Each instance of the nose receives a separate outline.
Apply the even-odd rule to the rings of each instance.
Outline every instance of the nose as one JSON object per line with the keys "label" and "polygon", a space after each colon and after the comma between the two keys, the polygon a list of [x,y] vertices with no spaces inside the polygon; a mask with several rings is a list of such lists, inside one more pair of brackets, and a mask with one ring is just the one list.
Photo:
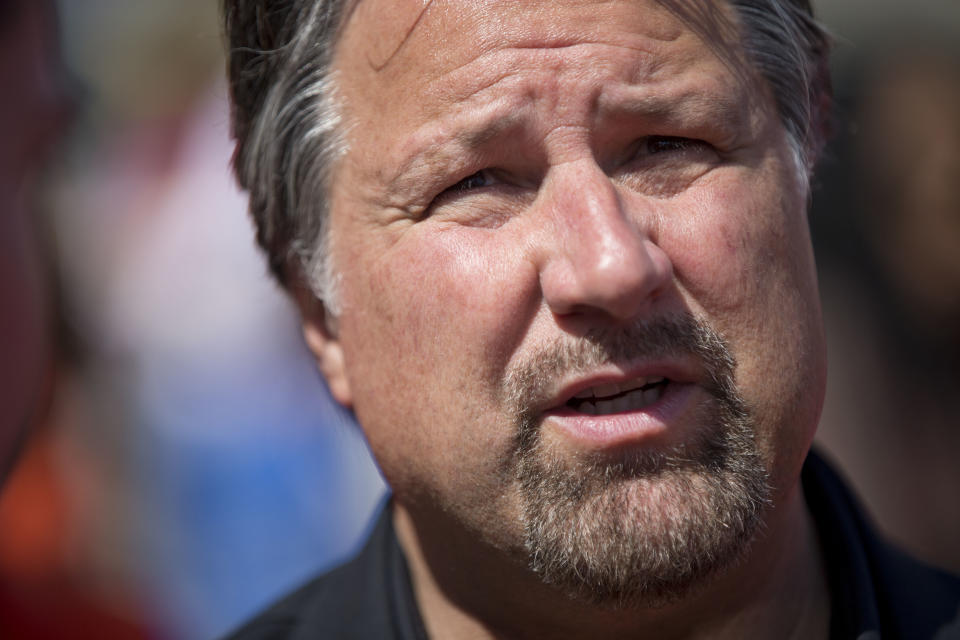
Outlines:
{"label": "nose", "polygon": [[543,185],[543,204],[552,224],[546,226],[552,236],[546,239],[540,269],[540,283],[543,296],[551,310],[557,315],[602,314],[616,321],[629,321],[645,311],[672,280],[673,268],[669,257],[649,236],[645,229],[650,223],[638,211],[628,212],[611,179],[590,159],[570,163],[553,169]]}

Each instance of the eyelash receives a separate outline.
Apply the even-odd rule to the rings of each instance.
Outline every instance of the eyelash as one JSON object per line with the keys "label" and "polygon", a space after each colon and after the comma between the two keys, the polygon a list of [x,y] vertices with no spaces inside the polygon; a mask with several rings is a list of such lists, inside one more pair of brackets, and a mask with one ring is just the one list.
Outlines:
{"label": "eyelash", "polygon": [[[644,145],[648,153],[655,154],[670,152],[680,152],[689,150],[692,148],[702,147],[708,145],[704,141],[695,139],[676,136],[650,136],[644,140]],[[653,147],[660,145],[659,150]]]}
{"label": "eyelash", "polygon": [[488,171],[487,169],[483,169],[474,173],[459,181],[445,190],[444,193],[457,193],[471,190],[485,186],[488,186],[486,184],[480,185],[475,185],[471,182],[485,178]]}

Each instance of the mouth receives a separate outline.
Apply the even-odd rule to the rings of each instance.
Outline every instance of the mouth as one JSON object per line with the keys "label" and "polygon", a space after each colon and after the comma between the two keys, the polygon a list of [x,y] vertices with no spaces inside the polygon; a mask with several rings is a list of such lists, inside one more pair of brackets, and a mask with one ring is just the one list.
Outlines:
{"label": "mouth", "polygon": [[635,378],[618,382],[607,382],[588,387],[578,392],[563,405],[576,412],[593,416],[601,416],[642,410],[655,404],[662,398],[671,380],[662,376],[652,376]]}
{"label": "mouth", "polygon": [[665,447],[684,444],[691,436],[691,431],[699,422],[698,414],[711,399],[702,384],[703,374],[693,359],[676,358],[657,362],[646,362],[633,367],[603,364],[592,371],[575,374],[556,386],[552,401],[545,402],[539,414],[542,421],[540,427],[544,436],[575,451],[609,452],[632,447]]}
{"label": "mouth", "polygon": [[559,396],[556,404],[542,412],[546,433],[562,434],[561,439],[579,450],[586,449],[597,451],[635,446],[654,447],[684,442],[695,421],[695,411],[706,399],[692,372],[682,368],[666,366],[658,370],[625,376],[620,372],[611,371],[580,380],[567,387]]}

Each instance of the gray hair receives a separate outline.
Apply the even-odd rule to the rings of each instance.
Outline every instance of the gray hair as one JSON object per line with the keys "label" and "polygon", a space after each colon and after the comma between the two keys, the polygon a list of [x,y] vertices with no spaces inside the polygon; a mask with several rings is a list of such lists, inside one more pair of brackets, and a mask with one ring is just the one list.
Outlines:
{"label": "gray hair", "polygon": [[230,87],[232,136],[237,140],[232,163],[239,185],[250,193],[249,209],[255,223],[258,243],[267,254],[270,270],[285,288],[295,284],[307,285],[334,315],[337,310],[325,230],[328,211],[327,190],[330,172],[345,147],[331,70],[333,51],[349,0],[224,0],[222,7],[229,49],[227,67]]}
{"label": "gray hair", "polygon": [[[258,242],[267,254],[271,271],[285,287],[297,282],[308,286],[335,316],[338,312],[335,279],[330,263],[326,230],[328,182],[333,165],[346,148],[331,65],[340,30],[356,0],[223,0],[223,13],[229,49],[228,69],[232,107],[232,132],[237,142],[233,162],[239,185],[250,192],[250,211],[256,226]],[[736,10],[746,52],[770,86],[784,126],[794,146],[802,179],[807,180],[824,142],[831,95],[827,65],[829,38],[813,17],[809,0],[728,0]],[[700,16],[713,5],[697,0],[659,0],[662,4],[682,17]]]}
{"label": "gray hair", "polygon": [[770,85],[783,125],[798,151],[801,171],[808,180],[829,134],[832,91],[828,63],[830,48],[830,37],[821,24],[815,20],[809,0],[729,0],[737,12],[742,25],[744,48],[760,73]]}

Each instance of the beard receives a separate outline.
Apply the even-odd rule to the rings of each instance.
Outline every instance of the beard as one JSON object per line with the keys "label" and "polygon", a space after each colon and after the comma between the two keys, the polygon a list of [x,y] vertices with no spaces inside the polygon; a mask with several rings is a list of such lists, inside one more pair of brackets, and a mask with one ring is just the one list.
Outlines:
{"label": "beard", "polygon": [[[614,331],[592,332],[577,342],[556,344],[515,367],[505,385],[518,416],[512,466],[520,492],[520,514],[528,566],[546,582],[576,598],[607,607],[661,606],[684,596],[742,558],[761,524],[771,493],[767,473],[757,447],[753,421],[733,382],[734,361],[722,337],[687,314]],[[702,409],[692,438],[670,449],[643,450],[571,460],[542,441],[537,412],[530,410],[562,373],[588,370],[601,364],[692,354],[700,360],[708,376],[703,384],[711,399]]]}

